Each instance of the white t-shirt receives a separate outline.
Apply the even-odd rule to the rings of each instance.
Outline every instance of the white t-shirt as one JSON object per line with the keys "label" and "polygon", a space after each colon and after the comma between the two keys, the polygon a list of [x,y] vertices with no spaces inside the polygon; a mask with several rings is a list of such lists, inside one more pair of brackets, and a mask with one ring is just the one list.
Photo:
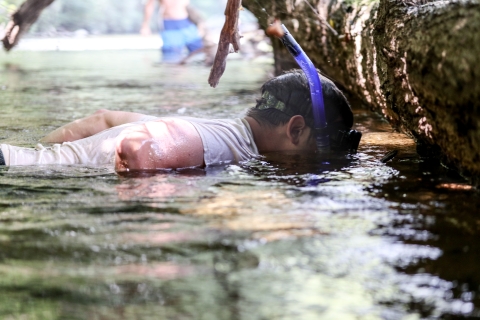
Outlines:
{"label": "white t-shirt", "polygon": [[[71,142],[65,142],[61,144],[56,144],[46,148],[39,144],[34,148],[25,148],[2,144],[0,146],[5,158],[6,165],[13,166],[21,165],[54,164],[70,165],[75,164],[102,166],[114,166],[116,140],[122,131],[129,127],[147,122],[162,119],[151,116],[146,116],[139,121],[118,126],[108,129],[89,137]],[[207,166],[218,164],[238,163],[258,156],[258,150],[254,141],[252,132],[248,122],[244,119],[213,120],[197,118],[182,118],[192,124],[198,132],[202,140],[204,151],[204,161]]]}
{"label": "white t-shirt", "polygon": [[253,135],[249,123],[244,119],[219,119],[181,118],[191,123],[195,127],[201,138],[204,150],[204,161],[207,166],[211,165],[220,164],[236,163],[254,158],[258,155],[258,150],[253,138]]}

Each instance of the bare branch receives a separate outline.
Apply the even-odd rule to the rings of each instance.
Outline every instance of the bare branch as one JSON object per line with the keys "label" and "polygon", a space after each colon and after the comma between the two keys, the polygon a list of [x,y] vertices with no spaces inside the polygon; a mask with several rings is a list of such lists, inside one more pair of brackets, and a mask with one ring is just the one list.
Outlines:
{"label": "bare branch", "polygon": [[215,87],[218,85],[219,81],[225,70],[227,57],[230,52],[230,43],[233,46],[234,52],[238,52],[240,47],[239,42],[240,37],[238,31],[238,26],[239,12],[241,9],[241,0],[228,0],[225,12],[225,22],[221,32],[217,51],[208,81],[211,87]]}
{"label": "bare branch", "polygon": [[7,26],[5,36],[2,40],[5,50],[8,51],[12,49],[18,42],[20,38],[24,33],[28,31],[31,26],[38,18],[40,14],[47,6],[51,4],[55,0],[26,0],[20,7],[12,16],[10,21]]}

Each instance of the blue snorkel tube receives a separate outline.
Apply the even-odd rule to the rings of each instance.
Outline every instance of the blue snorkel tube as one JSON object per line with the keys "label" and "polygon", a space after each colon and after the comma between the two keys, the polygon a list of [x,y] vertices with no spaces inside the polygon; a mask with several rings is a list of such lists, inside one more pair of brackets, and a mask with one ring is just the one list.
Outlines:
{"label": "blue snorkel tube", "polygon": [[290,33],[283,23],[281,26],[284,34],[280,39],[287,49],[292,55],[306,76],[310,87],[311,98],[313,109],[314,124],[315,128],[317,146],[319,149],[329,147],[330,142],[327,130],[327,126],[321,81],[316,68],[303,50]]}

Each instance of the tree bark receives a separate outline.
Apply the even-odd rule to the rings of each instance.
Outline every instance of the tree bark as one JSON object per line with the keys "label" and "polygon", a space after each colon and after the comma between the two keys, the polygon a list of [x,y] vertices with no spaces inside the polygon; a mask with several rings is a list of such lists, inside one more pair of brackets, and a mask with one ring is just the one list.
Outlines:
{"label": "tree bark", "polygon": [[12,16],[10,21],[7,26],[6,31],[6,35],[2,40],[5,50],[8,51],[14,47],[18,42],[20,38],[24,33],[28,31],[31,26],[38,18],[43,9],[44,9],[55,0],[26,0],[20,7]]}
{"label": "tree bark", "polygon": [[[421,150],[427,151],[443,158],[446,163],[452,165],[478,185],[480,181],[480,63],[480,1],[470,0],[406,2],[398,0],[382,0],[378,2],[329,0],[275,0],[243,0],[243,5],[258,17],[261,25],[265,29],[274,17],[280,18],[315,64],[334,80],[375,110],[382,113],[394,127],[412,136]],[[277,73],[284,69],[297,66],[278,40],[272,39]],[[334,28],[334,33],[325,26],[325,20]]]}

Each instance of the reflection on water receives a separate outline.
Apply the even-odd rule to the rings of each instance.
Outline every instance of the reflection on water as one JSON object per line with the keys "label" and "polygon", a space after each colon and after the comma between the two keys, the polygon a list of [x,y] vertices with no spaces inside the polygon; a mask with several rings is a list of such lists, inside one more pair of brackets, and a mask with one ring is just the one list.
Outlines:
{"label": "reflection on water", "polygon": [[[357,155],[326,153],[313,156],[270,154],[261,159],[224,167],[118,176],[109,168],[51,166],[0,168],[0,314],[1,318],[56,319],[401,319],[464,317],[480,317],[480,277],[478,273],[480,221],[476,216],[478,194],[460,178],[434,161],[418,158],[411,140],[395,132],[377,116],[365,110],[356,109],[356,127],[365,133]],[[101,108],[107,108],[161,115],[181,115],[218,118],[239,116],[253,103],[261,83],[266,79],[271,66],[232,60],[219,87],[211,90],[206,82],[209,70],[201,66],[153,66],[158,54],[155,50],[126,52],[43,53],[29,52],[2,55],[0,134],[1,142],[30,146],[51,129]],[[379,160],[391,150],[398,150],[397,156],[385,164]]]}

